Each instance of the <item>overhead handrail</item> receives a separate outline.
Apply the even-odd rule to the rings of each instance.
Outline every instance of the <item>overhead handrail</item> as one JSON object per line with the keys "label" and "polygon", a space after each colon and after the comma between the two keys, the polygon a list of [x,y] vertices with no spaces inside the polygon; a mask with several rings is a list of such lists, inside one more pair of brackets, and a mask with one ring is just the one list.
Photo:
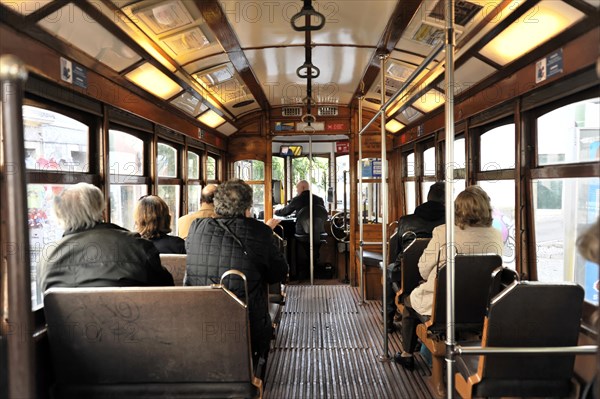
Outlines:
{"label": "overhead handrail", "polygon": [[372,118],[363,128],[359,130],[359,136],[363,134],[370,125],[395,101],[397,100],[412,83],[416,78],[434,59],[444,48],[444,43],[439,43],[432,51],[415,70],[411,74],[396,93],[387,101],[381,107],[375,114]]}

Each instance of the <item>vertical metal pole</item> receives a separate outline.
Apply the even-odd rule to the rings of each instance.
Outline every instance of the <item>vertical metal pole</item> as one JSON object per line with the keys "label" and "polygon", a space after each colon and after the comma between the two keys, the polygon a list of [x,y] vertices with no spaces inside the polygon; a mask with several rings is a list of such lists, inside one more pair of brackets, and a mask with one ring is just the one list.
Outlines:
{"label": "vertical metal pole", "polygon": [[[387,297],[386,293],[387,281],[387,269],[386,265],[387,261],[387,234],[388,212],[388,197],[387,174],[387,153],[386,115],[384,111],[381,114],[381,188],[380,201],[382,209],[382,255],[383,293],[382,297],[383,317],[383,349],[382,360],[390,360],[388,345],[387,322]],[[379,56],[381,63],[380,69],[381,77],[381,103],[385,105],[385,96],[386,90],[385,83],[385,64],[387,55],[382,54]],[[378,215],[378,210],[376,207],[375,214]]]}
{"label": "vertical metal pole", "polygon": [[6,334],[8,358],[8,394],[10,398],[32,398],[36,396],[32,331],[33,331],[33,318],[32,313],[29,248],[29,237],[27,223],[27,209],[25,169],[23,121],[22,112],[23,84],[27,77],[27,71],[19,59],[11,55],[5,55],[0,58],[0,79],[2,86],[2,131],[4,164],[0,166],[3,170],[5,181],[6,219],[6,235],[4,245],[12,250],[4,251],[2,262],[6,262],[8,278],[8,314],[2,315],[3,335]]}
{"label": "vertical metal pole", "polygon": [[359,105],[358,110],[358,125],[359,133],[358,137],[359,159],[358,165],[359,187],[358,192],[359,222],[359,283],[360,299],[359,304],[364,304],[364,293],[363,270],[363,242],[364,238],[363,217],[363,205],[362,196],[363,184],[362,161],[362,133],[360,133],[362,130],[362,103],[365,97],[361,95],[358,102]]}
{"label": "vertical metal pole", "polygon": [[310,273],[310,282],[312,286],[314,283],[314,248],[313,215],[313,204],[312,187],[313,167],[312,144],[312,137],[313,136],[309,135],[309,218],[310,216],[309,224],[310,227],[309,236],[310,243],[309,241]]}
{"label": "vertical metal pole", "polygon": [[446,36],[445,89],[446,94],[445,113],[445,135],[446,149],[445,153],[446,169],[446,181],[445,185],[447,262],[446,266],[447,286],[447,317],[446,346],[447,380],[447,398],[452,398],[454,393],[454,349],[456,344],[455,337],[455,291],[455,267],[454,238],[454,198],[453,194],[454,178],[454,71],[454,0],[446,0]]}

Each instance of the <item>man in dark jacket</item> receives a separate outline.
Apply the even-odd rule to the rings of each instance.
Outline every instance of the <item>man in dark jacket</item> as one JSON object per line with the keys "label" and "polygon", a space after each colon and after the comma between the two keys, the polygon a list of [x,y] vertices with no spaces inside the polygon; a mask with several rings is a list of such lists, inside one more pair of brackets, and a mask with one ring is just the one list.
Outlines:
{"label": "man in dark jacket", "polygon": [[[433,229],[438,226],[445,223],[445,182],[436,182],[430,187],[426,202],[415,208],[414,214],[406,215],[401,217],[398,222],[398,232],[395,237],[397,244],[398,251],[389,259],[397,259],[402,254],[404,246],[408,244],[413,239],[413,235],[402,240],[403,234],[410,231],[416,234],[416,238],[431,238]],[[387,305],[388,314],[387,323],[387,328],[388,332],[394,331],[393,320],[396,309],[394,301],[395,295],[392,285],[393,284],[391,269],[391,264],[388,268],[388,276],[386,290],[388,296]]]}
{"label": "man in dark jacket", "polygon": [[[222,274],[231,269],[237,269],[245,274],[248,286],[248,303],[254,368],[261,357],[266,359],[272,334],[272,323],[268,310],[268,296],[267,285],[285,280],[288,270],[288,265],[283,255],[275,245],[272,229],[278,222],[270,220],[265,224],[251,217],[250,212],[252,205],[252,188],[242,180],[236,179],[221,184],[215,192],[214,201],[216,218],[197,219],[193,222],[186,240],[187,259],[184,286],[202,286],[217,282]],[[226,286],[245,302],[244,282],[237,278],[228,278],[225,282]]]}
{"label": "man in dark jacket", "polygon": [[[287,216],[299,211],[303,208],[309,206],[310,197],[309,182],[302,180],[296,184],[296,189],[297,195],[283,208],[275,211],[275,215],[280,216]],[[320,206],[324,207],[324,202],[322,198],[314,194],[312,195],[313,201],[313,206]],[[301,235],[306,233],[298,223],[296,226],[296,233]]]}
{"label": "man in dark jacket", "polygon": [[103,194],[97,187],[86,183],[79,183],[64,190],[54,200],[55,213],[65,232],[61,240],[47,246],[42,253],[41,263],[40,284],[43,291],[52,287],[90,287],[113,286],[170,286],[174,285],[172,275],[161,265],[158,251],[152,242],[142,238],[138,235],[116,225],[101,222],[105,205]]}

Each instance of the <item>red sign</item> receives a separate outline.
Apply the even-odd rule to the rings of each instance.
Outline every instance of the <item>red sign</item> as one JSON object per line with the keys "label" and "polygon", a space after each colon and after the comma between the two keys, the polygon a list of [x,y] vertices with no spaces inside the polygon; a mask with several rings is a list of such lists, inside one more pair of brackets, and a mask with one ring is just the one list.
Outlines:
{"label": "red sign", "polygon": [[347,125],[345,122],[326,122],[325,130],[328,131],[344,131],[348,130]]}
{"label": "red sign", "polygon": [[350,144],[349,141],[338,141],[340,142],[336,142],[336,154],[348,154],[349,152],[349,148]]}

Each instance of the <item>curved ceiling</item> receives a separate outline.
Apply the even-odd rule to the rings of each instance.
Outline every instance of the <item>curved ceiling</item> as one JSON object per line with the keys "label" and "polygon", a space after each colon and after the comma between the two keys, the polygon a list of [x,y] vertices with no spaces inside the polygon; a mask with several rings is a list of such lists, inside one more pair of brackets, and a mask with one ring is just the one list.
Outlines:
{"label": "curved ceiling", "polygon": [[[204,126],[215,129],[226,136],[236,133],[241,118],[251,113],[288,105],[300,106],[307,93],[306,80],[298,77],[296,71],[305,61],[305,32],[294,31],[290,20],[303,8],[304,0],[260,1],[218,0],[58,1],[2,1],[2,8],[19,17],[22,24],[36,24],[49,34],[89,55],[114,72],[112,78],[124,85],[134,85],[172,105]],[[312,79],[312,97],[318,105],[351,106],[361,94],[366,97],[363,106],[374,111],[379,109],[381,101],[380,54],[386,54],[385,72],[386,100],[399,90],[407,79],[444,39],[444,0],[329,0],[312,2],[313,9],[325,16],[325,26],[310,35],[312,62],[320,71],[319,77]],[[597,24],[598,0],[455,0],[456,40],[456,94],[469,89],[531,50],[577,23]],[[443,51],[417,75],[410,88],[411,96],[404,96],[388,110],[388,117],[396,119],[392,131],[397,131],[443,103]],[[514,29],[508,45],[498,40],[500,33]],[[525,53],[511,55],[503,50],[521,46]],[[536,26],[543,29],[539,32],[519,30]],[[518,46],[514,45],[516,37],[522,37]]]}

